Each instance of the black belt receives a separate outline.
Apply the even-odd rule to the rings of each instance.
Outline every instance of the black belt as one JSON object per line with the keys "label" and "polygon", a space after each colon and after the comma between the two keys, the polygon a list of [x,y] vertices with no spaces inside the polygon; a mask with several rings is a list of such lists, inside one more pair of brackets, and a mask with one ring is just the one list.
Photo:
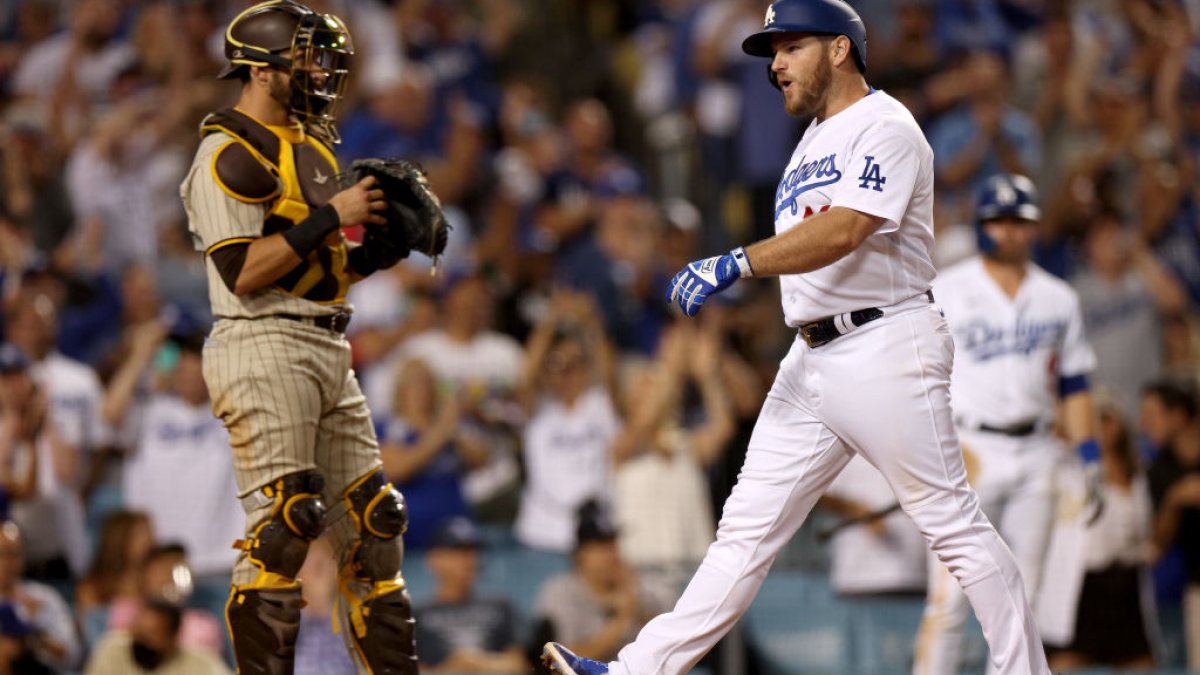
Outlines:
{"label": "black belt", "polygon": [[[803,324],[799,328],[800,335],[811,348],[820,347],[862,325],[876,320],[884,316],[884,312],[877,308],[867,308],[850,312],[848,316],[850,325],[845,331],[839,330],[835,317],[831,317]],[[925,295],[931,303],[935,301],[931,290],[926,290]]]}
{"label": "black belt", "polygon": [[[344,335],[350,321],[351,313],[346,311],[342,311],[334,314],[315,316],[304,316],[292,314],[275,314],[252,318],[280,318],[311,325]],[[217,316],[218,319],[228,319],[229,317]],[[233,318],[250,318],[252,317],[232,317]]]}
{"label": "black belt", "polygon": [[1029,420],[1029,421],[1017,423],[1003,427],[998,427],[986,424],[979,424],[974,427],[978,431],[999,434],[1012,437],[1024,437],[1032,435],[1039,430],[1039,425],[1037,420]]}
{"label": "black belt", "polygon": [[311,325],[341,334],[345,333],[350,322],[351,317],[351,313],[342,311],[334,314],[315,316],[304,316],[289,314],[281,314],[269,315],[278,318],[282,318]]}

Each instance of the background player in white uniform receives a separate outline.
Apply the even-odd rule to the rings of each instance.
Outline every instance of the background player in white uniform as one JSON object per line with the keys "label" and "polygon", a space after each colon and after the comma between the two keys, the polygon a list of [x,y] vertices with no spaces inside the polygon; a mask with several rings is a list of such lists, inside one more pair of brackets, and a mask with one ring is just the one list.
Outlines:
{"label": "background player in white uniform", "polygon": [[[995,524],[1017,559],[1030,598],[1037,593],[1056,508],[1056,466],[1071,459],[1054,433],[1056,403],[1061,400],[1067,438],[1094,462],[1100,455],[1094,438],[1093,411],[1087,378],[1095,364],[1095,356],[1084,338],[1083,321],[1078,298],[1070,286],[1029,261],[1040,215],[1034,183],[1022,175],[997,175],[988,180],[980,194],[975,217],[981,254],[949,268],[939,275],[933,289],[955,336],[955,356],[951,388],[956,424],[964,451],[973,455],[979,466],[970,480],[987,515]],[[940,563],[932,560],[925,616],[918,634],[914,672],[924,675],[958,672],[968,608],[966,599]]]}
{"label": "background player in white uniform", "polygon": [[542,657],[560,673],[671,675],[687,672],[748,608],[778,552],[802,524],[818,498],[856,452],[877,466],[929,544],[962,584],[984,628],[997,666],[1003,673],[1049,673],[1014,558],[984,515],[967,481],[952,418],[949,389],[954,345],[947,324],[932,302],[933,154],[911,114],[894,98],[870,88],[865,81],[865,27],[853,8],[838,0],[778,0],[767,9],[764,31],[748,37],[742,48],[751,55],[773,57],[768,73],[781,89],[788,114],[815,117],[796,147],[776,193],[776,236],[731,253],[691,263],[671,281],[671,298],[693,316],[710,294],[722,291],[743,275],[780,275],[785,320],[800,333],[782,364],[755,426],[739,481],[725,505],[716,539],[673,611],[651,621],[611,665],[580,658],[556,643],[547,644]]}

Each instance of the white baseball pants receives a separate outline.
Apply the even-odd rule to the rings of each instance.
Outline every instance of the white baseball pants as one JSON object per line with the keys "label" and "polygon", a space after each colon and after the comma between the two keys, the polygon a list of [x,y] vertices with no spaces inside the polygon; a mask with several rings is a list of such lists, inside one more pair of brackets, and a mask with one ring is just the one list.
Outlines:
{"label": "white baseball pants", "polygon": [[951,411],[949,389],[954,347],[949,329],[937,309],[922,297],[885,310],[885,316],[815,350],[798,338],[783,361],[754,430],[738,482],[725,505],[715,541],[673,611],[651,620],[610,666],[610,672],[621,675],[676,675],[688,672],[749,607],[779,550],[797,531],[820,495],[856,451],[879,469],[936,554],[959,580],[981,623],[999,673],[1048,675],[1048,668],[1014,557],[982,512],[966,478]]}
{"label": "white baseball pants", "polygon": [[[1056,501],[1055,480],[1056,467],[1063,454],[1062,444],[1049,435],[1037,435],[1025,438],[1012,438],[993,433],[960,430],[963,451],[972,453],[979,467],[970,480],[979,497],[984,513],[993,521],[1015,555],[1029,599],[1036,598],[1054,521]],[[926,608],[917,639],[913,675],[953,675],[960,671],[968,609],[967,598],[939,561],[931,558]]]}

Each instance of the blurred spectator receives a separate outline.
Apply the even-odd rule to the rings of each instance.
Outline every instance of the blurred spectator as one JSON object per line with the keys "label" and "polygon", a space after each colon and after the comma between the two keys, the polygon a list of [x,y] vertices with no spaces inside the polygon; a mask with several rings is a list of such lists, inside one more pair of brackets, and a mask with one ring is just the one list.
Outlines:
{"label": "blurred spectator", "polygon": [[41,444],[57,445],[62,443],[52,425],[46,425],[47,399],[44,390],[36,385],[30,373],[31,363],[18,348],[10,343],[0,343],[0,517],[7,518],[10,501],[30,499],[36,495],[37,487],[38,454],[34,446]]}
{"label": "blurred spectator", "polygon": [[885,514],[884,510],[896,506],[881,473],[862,458],[854,456],[818,502],[818,506],[836,514],[845,520],[867,519],[860,523],[839,529],[832,537],[830,581],[836,593],[850,597],[892,593],[923,594],[926,587],[927,550],[923,540],[909,517],[897,508]]}
{"label": "blurred spectator", "polygon": [[912,658],[912,625],[895,621],[887,611],[892,603],[902,603],[909,599],[923,600],[927,582],[927,567],[940,564],[929,553],[923,539],[910,518],[899,508],[882,474],[860,455],[855,455],[817,502],[817,506],[837,514],[844,522],[853,519],[866,519],[853,525],[840,527],[832,536],[830,555],[830,584],[848,611],[847,634],[852,637],[845,671],[864,674],[895,672],[908,666]]}
{"label": "blurred spectator", "polygon": [[1177,314],[1187,310],[1187,298],[1182,288],[1170,273],[1166,271],[1140,239],[1125,232],[1119,219],[1113,214],[1103,214],[1092,222],[1085,241],[1087,267],[1070,281],[1079,295],[1087,335],[1097,355],[1097,366],[1092,376],[1095,383],[1110,388],[1116,396],[1125,417],[1132,418],[1136,413],[1140,394],[1144,386],[1159,375],[1163,368],[1163,342],[1160,327],[1160,316]]}
{"label": "blurred spectator", "polygon": [[[12,519],[25,531],[38,533],[25,544],[25,569],[30,578],[58,584],[66,591],[74,574],[82,573],[86,560],[86,535],[77,485],[81,461],[79,447],[69,434],[78,440],[80,428],[66,424],[91,422],[79,414],[79,407],[90,406],[91,400],[69,396],[70,380],[48,380],[53,389],[48,390],[46,376],[51,373],[53,364],[65,364],[64,375],[93,375],[82,366],[48,358],[38,373],[38,365],[25,358],[24,351],[13,344],[0,345],[4,363],[0,400],[4,406],[6,435],[0,466],[6,491],[13,501],[10,505]],[[11,336],[27,337],[26,323],[39,323],[29,306],[18,310],[20,318],[10,323]],[[44,349],[37,354],[46,358]],[[48,298],[39,297],[48,305]]]}
{"label": "blurred spectator", "polygon": [[1099,435],[1104,481],[1101,494],[1103,505],[1095,521],[1088,524],[1083,534],[1081,562],[1086,570],[1075,611],[1073,638],[1067,647],[1050,651],[1050,665],[1057,671],[1103,666],[1127,670],[1148,670],[1155,666],[1151,639],[1156,624],[1153,598],[1149,591],[1149,564],[1154,556],[1152,524],[1153,516],[1148,485],[1139,467],[1140,462],[1131,430],[1117,402],[1103,390],[1097,390],[1096,402],[1100,421]]}
{"label": "blurred spectator", "polygon": [[474,525],[467,518],[457,517],[441,522],[425,561],[436,581],[433,599],[416,607],[414,611],[417,622],[416,640],[423,671],[431,673],[504,673],[515,675],[529,671],[518,636],[518,618],[512,605],[506,598],[478,596],[475,589],[482,541]]}
{"label": "blurred spectator", "polygon": [[43,115],[31,105],[13,105],[5,113],[0,125],[0,216],[10,221],[17,230],[27,235],[32,248],[44,256],[51,256],[63,241],[72,227],[73,213],[63,175],[63,149],[56,144]]}
{"label": "blurred spectator", "polygon": [[941,191],[939,198],[947,201],[945,210],[952,220],[966,221],[970,195],[977,194],[984,179],[997,173],[1034,174],[1040,169],[1040,136],[1032,120],[1009,103],[1009,77],[1008,66],[1003,57],[994,52],[980,50],[970,54],[962,66],[967,76],[970,88],[965,100],[955,108],[942,116],[929,128],[928,137],[935,154],[935,169]]}
{"label": "blurred spectator", "polygon": [[1194,394],[1169,383],[1155,383],[1147,387],[1143,400],[1143,428],[1152,441],[1160,446],[1148,470],[1149,487],[1155,508],[1154,541],[1160,553],[1177,546],[1181,555],[1186,575],[1186,586],[1183,593],[1185,638],[1189,668],[1200,671],[1200,426],[1196,422],[1196,400]]}
{"label": "blurred spectator", "polygon": [[[197,586],[216,606],[223,606],[231,579],[230,571],[238,553],[230,546],[244,532],[244,512],[238,498],[228,432],[212,412],[202,368],[203,334],[165,336],[165,328],[158,321],[147,321],[135,327],[128,356],[109,384],[104,403],[104,414],[113,425],[126,424],[131,445],[124,467],[122,486],[125,506],[145,512],[154,524],[158,542],[181,542],[188,551]],[[142,402],[134,401],[137,384],[149,374],[163,383]]]}
{"label": "blurred spectator", "polygon": [[[721,373],[720,336],[709,326],[701,329],[679,322],[664,335],[659,361],[635,374],[625,387],[623,406],[628,423],[613,444],[615,466],[614,509],[622,558],[635,568],[640,579],[661,593],[659,605],[672,606],[714,538],[715,526],[705,473],[725,450],[734,430],[733,415]],[[698,388],[703,404],[703,421],[685,427],[683,404],[687,386]]]}
{"label": "blurred spectator", "polygon": [[[107,617],[107,631],[132,630],[140,610],[147,598],[159,598],[179,606],[182,611],[181,623],[177,633],[177,641],[181,645],[221,657],[226,646],[222,624],[212,609],[189,607],[195,587],[192,570],[188,563],[186,550],[181,544],[169,543],[157,545],[148,552],[139,574],[140,581],[138,596],[118,598],[113,601]],[[223,606],[216,609],[223,615]]]}
{"label": "blurred spectator", "polygon": [[151,599],[140,606],[129,631],[112,631],[104,637],[93,652],[85,670],[86,675],[108,675],[112,673],[154,673],[158,675],[226,675],[232,673],[219,659],[204,651],[180,644],[179,637],[184,611],[177,605],[168,601]]}
{"label": "blurred spectator", "polygon": [[614,375],[611,348],[594,304],[586,295],[561,290],[551,300],[549,310],[530,334],[520,399],[530,415],[523,434],[525,479],[520,508],[514,528],[517,539],[527,546],[561,552],[570,551],[577,510],[588,501],[611,502],[612,445],[622,427],[612,397]]}
{"label": "blurred spectator", "polygon": [[337,570],[338,564],[327,538],[321,537],[311,543],[304,563],[297,577],[303,581],[302,590],[304,603],[296,646],[295,675],[354,675],[357,671],[349,655],[342,637],[336,634],[334,613],[338,586]]}
{"label": "blurred spectator", "polygon": [[116,511],[107,516],[97,539],[96,550],[89,570],[76,587],[75,607],[88,645],[93,644],[107,625],[109,608],[120,599],[140,598],[142,586],[142,569],[154,544],[154,534],[150,520],[145,513],[133,511]]}
{"label": "blurred spectator", "polygon": [[73,670],[83,654],[70,609],[61,596],[51,587],[22,579],[23,553],[23,536],[14,522],[6,521],[0,524],[0,669],[13,673],[49,673]]}
{"label": "blurred spectator", "polygon": [[486,464],[489,454],[483,438],[462,425],[460,393],[439,388],[428,365],[418,358],[403,362],[395,375],[396,388],[393,413],[381,427],[380,442],[384,473],[403,494],[408,508],[409,522],[404,538],[405,548],[422,549],[431,544],[438,525],[451,517],[468,515],[470,510],[462,491],[461,477],[470,468],[479,468]]}
{"label": "blurred spectator", "polygon": [[585,502],[579,509],[572,571],[547,580],[541,588],[536,605],[536,644],[553,641],[562,643],[578,655],[601,661],[609,661],[615,658],[620,648],[634,639],[638,631],[658,608],[646,605],[644,590],[636,574],[620,556],[617,540],[618,533],[608,514],[595,502]]}
{"label": "blurred spectator", "polygon": [[[348,297],[355,309],[354,316],[347,333],[352,343],[355,367],[361,372],[371,369],[411,336],[433,329],[437,322],[437,303],[431,294],[410,287],[411,273],[403,262],[388,270],[382,270],[351,286]],[[393,368],[397,362],[391,361]],[[423,277],[430,278],[427,273]]]}
{"label": "blurred spectator", "polygon": [[481,110],[494,111],[497,106],[496,76],[494,72],[495,61],[507,48],[518,26],[520,11],[512,0],[486,0],[482,2],[466,3],[461,0],[420,1],[400,4],[399,20],[406,56],[413,61],[424,64],[429,68],[437,96],[443,101],[458,96],[466,96]]}
{"label": "blurred spectator", "polygon": [[[46,37],[32,46],[20,61],[13,76],[12,91],[16,96],[33,98],[42,106],[44,115],[85,115],[91,106],[103,105],[111,85],[120,71],[132,61],[134,54],[132,47],[116,38],[122,14],[117,0],[81,0],[69,9],[69,29]],[[69,120],[77,128],[83,121],[77,117]]]}
{"label": "blurred spectator", "polygon": [[[175,190],[186,174],[187,164],[186,147],[168,141],[175,137],[186,110],[186,103],[166,98],[166,91],[152,89],[127,95],[109,114],[98,120],[94,130],[73,149],[66,168],[67,186],[77,219],[71,242],[73,267],[85,272],[115,272],[131,262],[152,266],[157,256],[160,230],[180,220],[182,207]],[[129,78],[141,77],[135,71]]]}
{"label": "blurred spectator", "polygon": [[486,467],[467,473],[463,483],[464,493],[479,518],[502,521],[511,518],[511,497],[518,479],[518,469],[512,439],[514,424],[511,402],[520,376],[523,358],[520,344],[511,337],[492,329],[495,301],[487,280],[478,274],[448,280],[440,312],[441,325],[412,336],[369,370],[365,390],[370,408],[376,412],[394,409],[395,374],[401,361],[410,358],[421,359],[433,370],[439,386],[460,395],[466,420],[479,426],[486,436],[490,453]]}
{"label": "blurred spectator", "polygon": [[878,44],[873,39],[870,52],[872,85],[901,100],[920,122],[927,119],[930,113],[941,111],[929,109],[936,104],[932,92],[926,92],[926,86],[944,67],[933,34],[935,13],[932,4],[926,0],[902,0],[895,9],[895,33],[891,40]]}
{"label": "blurred spectator", "polygon": [[661,259],[662,221],[657,210],[645,198],[626,196],[607,200],[598,207],[594,235],[559,258],[557,278],[564,283],[595,298],[607,331],[620,350],[650,355],[659,341],[659,334],[668,315],[660,296],[668,272]]}
{"label": "blurred spectator", "polygon": [[420,64],[408,63],[401,72],[373,86],[363,107],[348,117],[338,155],[343,162],[366,157],[402,157],[421,162],[428,175],[430,184],[444,204],[458,204],[472,184],[481,158],[480,121],[460,99],[439,108],[430,72]]}

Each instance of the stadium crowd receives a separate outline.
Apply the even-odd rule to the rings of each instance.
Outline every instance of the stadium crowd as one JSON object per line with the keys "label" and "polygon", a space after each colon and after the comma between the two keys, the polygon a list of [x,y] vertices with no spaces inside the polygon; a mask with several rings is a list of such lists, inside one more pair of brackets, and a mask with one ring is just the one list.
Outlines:
{"label": "stadium crowd", "polygon": [[[777,282],[752,281],[717,299],[697,321],[678,322],[662,297],[668,276],[690,260],[771,234],[776,183],[805,121],[786,117],[760,61],[743,55],[739,43],[761,25],[764,0],[311,0],[305,4],[346,19],[357,51],[348,99],[340,110],[339,161],[388,155],[420,160],[455,229],[437,275],[420,255],[353,287],[350,338],[383,450],[385,472],[406,496],[411,512],[405,567],[417,602],[418,649],[428,673],[529,672],[533,645],[551,637],[594,659],[611,658],[647,618],[671,604],[714,535],[714,515],[731,487],[770,377],[794,335],[781,321]],[[228,649],[221,614],[242,521],[225,430],[211,414],[199,363],[210,313],[202,257],[190,241],[178,187],[197,144],[200,117],[232,101],[235,85],[218,81],[224,25],[250,2],[231,0],[0,0],[0,556],[0,673],[73,672],[228,672]],[[945,266],[973,254],[972,194],[986,178],[1002,170],[1035,178],[1045,212],[1035,260],[1078,290],[1097,359],[1108,493],[1128,516],[1084,541],[1089,571],[1121,563],[1145,571],[1154,605],[1156,666],[1200,669],[1200,314],[1200,1],[1183,0],[858,0],[870,34],[869,83],[901,99],[919,119],[937,156],[937,265]],[[330,625],[334,564],[326,547],[315,546],[304,571],[306,601],[297,672],[353,672]],[[864,593],[922,593],[923,570],[864,578],[834,553],[833,587],[852,603]],[[713,673],[765,672],[750,629],[704,664]],[[502,555],[519,583],[478,591]],[[783,568],[829,553],[811,537]],[[855,501],[853,485],[838,494],[843,515],[880,507]],[[1084,655],[1078,665],[1103,664],[1103,655]]]}

